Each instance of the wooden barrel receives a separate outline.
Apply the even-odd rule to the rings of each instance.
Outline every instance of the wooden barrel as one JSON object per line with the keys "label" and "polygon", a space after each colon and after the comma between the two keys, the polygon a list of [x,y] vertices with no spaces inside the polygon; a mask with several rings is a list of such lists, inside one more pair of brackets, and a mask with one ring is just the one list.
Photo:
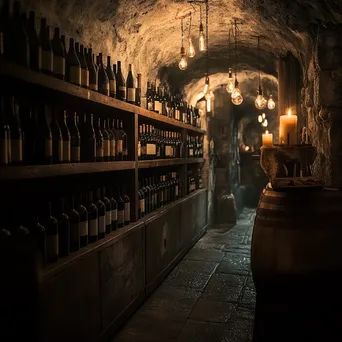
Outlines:
{"label": "wooden barrel", "polygon": [[342,341],[342,332],[340,328],[342,319],[342,194],[336,189],[301,189],[282,192],[277,192],[270,189],[263,189],[259,202],[253,230],[251,256],[251,269],[257,293],[257,297],[254,336],[254,341],[291,341],[299,338],[303,341]]}

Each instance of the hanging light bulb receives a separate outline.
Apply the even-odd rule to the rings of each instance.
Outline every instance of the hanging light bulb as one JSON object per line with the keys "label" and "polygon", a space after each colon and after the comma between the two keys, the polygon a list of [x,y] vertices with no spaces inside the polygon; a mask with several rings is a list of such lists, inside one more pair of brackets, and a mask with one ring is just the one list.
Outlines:
{"label": "hanging light bulb", "polygon": [[265,119],[262,124],[263,127],[267,127],[268,126],[268,122],[267,119]]}
{"label": "hanging light bulb", "polygon": [[189,51],[188,55],[191,59],[192,58],[194,57],[196,53],[195,50],[191,37],[189,39]]}
{"label": "hanging light bulb", "polygon": [[239,105],[242,104],[243,100],[243,96],[240,94],[235,97],[231,99],[233,104],[235,105]]}
{"label": "hanging light bulb", "polygon": [[227,92],[231,94],[233,92],[234,88],[234,80],[232,74],[232,70],[233,69],[229,68],[228,79],[228,83],[226,89]]}
{"label": "hanging light bulb", "polygon": [[232,92],[231,97],[232,99],[240,95],[241,95],[241,90],[239,88],[239,81],[238,83],[237,79],[235,79],[234,90]]}
{"label": "hanging light bulb", "polygon": [[206,101],[206,107],[207,113],[210,112],[211,112],[211,98],[209,97]]}
{"label": "hanging light bulb", "polygon": [[203,25],[204,24],[200,23],[200,27],[199,40],[199,49],[200,51],[204,51],[206,50],[205,41],[205,37]]}
{"label": "hanging light bulb", "polygon": [[264,113],[262,113],[262,119],[265,119],[266,118],[266,114]]}
{"label": "hanging light bulb", "polygon": [[273,97],[271,94],[270,97],[267,103],[268,109],[273,110],[275,107],[275,103],[273,99]]}
{"label": "hanging light bulb", "polygon": [[263,119],[262,115],[258,115],[258,122],[261,123],[262,123]]}
{"label": "hanging light bulb", "polygon": [[255,102],[255,107],[258,109],[263,109],[265,108],[267,104],[267,100],[263,97],[263,94],[261,86],[259,86],[258,94],[256,99]]}
{"label": "hanging light bulb", "polygon": [[181,59],[179,63],[179,69],[182,70],[186,70],[188,64],[186,59],[185,50],[185,49],[182,45],[181,50]]}
{"label": "hanging light bulb", "polygon": [[209,77],[207,76],[205,80],[205,84],[203,92],[205,96],[206,95],[207,95],[209,88]]}

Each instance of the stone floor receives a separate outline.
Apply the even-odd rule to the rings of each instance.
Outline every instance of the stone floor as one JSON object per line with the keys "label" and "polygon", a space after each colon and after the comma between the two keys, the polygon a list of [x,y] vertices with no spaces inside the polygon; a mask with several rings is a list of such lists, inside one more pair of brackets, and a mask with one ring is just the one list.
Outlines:
{"label": "stone floor", "polygon": [[187,342],[243,342],[252,341],[255,298],[255,291],[250,270],[250,251],[252,224],[254,217],[254,210],[246,209],[238,222],[235,226],[227,226],[209,230],[206,235],[202,237],[170,274],[167,278],[132,317],[111,342],[166,342],[170,341]]}

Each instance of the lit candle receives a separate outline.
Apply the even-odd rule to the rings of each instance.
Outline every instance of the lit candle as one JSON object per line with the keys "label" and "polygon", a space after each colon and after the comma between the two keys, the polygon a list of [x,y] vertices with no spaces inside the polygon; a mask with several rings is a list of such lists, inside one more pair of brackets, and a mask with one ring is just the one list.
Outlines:
{"label": "lit candle", "polygon": [[280,116],[279,137],[279,143],[282,144],[290,145],[297,144],[297,117],[296,115],[292,115],[291,110],[292,109],[289,109],[287,115],[282,115]]}
{"label": "lit candle", "polygon": [[269,133],[267,129],[266,131],[263,135],[262,133],[262,145],[265,147],[273,147],[273,134]]}

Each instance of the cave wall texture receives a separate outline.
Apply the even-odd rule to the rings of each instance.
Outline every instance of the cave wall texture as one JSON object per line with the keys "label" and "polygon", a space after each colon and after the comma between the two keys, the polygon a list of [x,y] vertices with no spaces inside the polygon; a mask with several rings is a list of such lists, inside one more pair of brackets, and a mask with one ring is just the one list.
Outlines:
{"label": "cave wall texture", "polygon": [[[312,141],[319,151],[314,173],[332,185],[340,186],[342,182],[340,157],[342,144],[341,132],[342,82],[342,50],[339,42],[342,31],[342,0],[336,0],[281,0],[209,0],[209,25],[211,86],[213,90],[226,82],[226,73],[229,66],[227,42],[228,25],[234,17],[241,20],[240,30],[239,59],[240,80],[242,87],[250,82],[252,73],[256,71],[260,60],[264,78],[271,79],[277,76],[275,59],[289,51],[300,61],[303,84],[301,96],[303,115],[307,117]],[[198,36],[199,6],[191,5],[185,0],[22,0],[23,8],[36,10],[38,16],[45,16],[51,26],[60,26],[62,31],[67,37],[72,36],[87,46],[92,46],[96,53],[102,52],[122,61],[125,75],[129,64],[133,62],[135,71],[143,74],[145,84],[147,78],[154,78],[158,75],[162,78],[168,79],[171,85],[183,88],[190,103],[195,104],[204,82],[203,78],[205,61],[204,56],[198,53],[190,63],[187,71],[182,72],[177,69],[180,45],[180,20],[175,19],[188,11],[193,11],[192,32],[193,39]],[[257,60],[256,38],[257,34],[263,36],[261,43],[262,54]],[[244,96],[255,96],[256,89],[248,88]]]}

